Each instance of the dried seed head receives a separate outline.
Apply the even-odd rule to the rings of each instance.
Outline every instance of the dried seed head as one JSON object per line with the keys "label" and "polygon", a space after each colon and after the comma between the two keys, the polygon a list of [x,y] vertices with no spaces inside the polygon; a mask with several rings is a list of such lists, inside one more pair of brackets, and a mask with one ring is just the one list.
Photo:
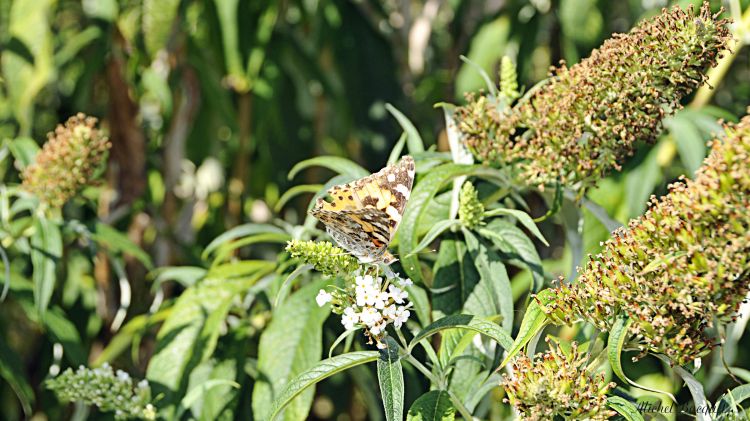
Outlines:
{"label": "dried seed head", "polygon": [[92,184],[98,171],[106,160],[111,144],[107,138],[96,128],[97,119],[80,113],[75,116],[69,118],[65,125],[58,125],[54,132],[48,134],[48,140],[36,156],[34,163],[25,168],[21,175],[24,188],[34,194],[51,207],[61,207],[84,187]]}
{"label": "dried seed head", "polygon": [[633,152],[635,141],[655,141],[661,127],[661,120],[679,108],[681,99],[705,82],[707,69],[715,65],[730,38],[728,21],[711,14],[709,6],[705,3],[698,14],[675,7],[641,24],[627,34],[618,34],[606,42],[588,58],[570,68],[562,64],[546,84],[509,110],[499,108],[496,101],[486,95],[468,95],[468,105],[457,108],[457,118],[467,146],[482,161],[496,165],[510,166],[518,173],[518,180],[532,186],[542,186],[560,182],[572,188],[583,189],[593,184]]}
{"label": "dried seed head", "polygon": [[661,199],[652,198],[649,210],[641,217],[630,221],[627,227],[616,230],[598,255],[591,258],[575,284],[556,287],[557,301],[545,309],[557,323],[570,323],[580,319],[586,320],[605,330],[611,328],[617,315],[625,314],[633,320],[631,332],[644,351],[664,354],[680,366],[708,353],[715,340],[707,335],[706,329],[716,321],[723,324],[733,321],[740,305],[750,289],[750,175],[750,116],[746,116],[739,124],[726,126],[726,137],[711,142],[711,151],[693,180],[683,180],[670,186],[670,193]]}
{"label": "dried seed head", "polygon": [[570,350],[566,351],[547,340],[550,348],[546,353],[537,355],[533,360],[524,355],[519,356],[512,362],[512,374],[504,374],[502,384],[508,396],[505,401],[511,403],[519,411],[520,419],[527,420],[550,420],[558,418],[568,420],[606,420],[616,414],[607,408],[607,393],[615,387],[615,383],[605,381],[603,374],[593,374],[585,367],[588,360],[587,355],[578,350],[577,343],[573,343]]}

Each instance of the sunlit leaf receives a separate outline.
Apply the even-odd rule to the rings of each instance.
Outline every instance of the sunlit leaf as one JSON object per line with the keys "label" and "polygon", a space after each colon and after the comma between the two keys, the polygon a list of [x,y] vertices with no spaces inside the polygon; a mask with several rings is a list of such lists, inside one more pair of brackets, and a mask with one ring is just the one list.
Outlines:
{"label": "sunlit leaf", "polygon": [[453,421],[455,418],[455,409],[447,392],[440,390],[432,390],[419,397],[412,405],[407,414],[406,421]]}
{"label": "sunlit leaf", "polygon": [[346,370],[361,364],[376,361],[379,357],[379,352],[375,351],[359,351],[336,356],[319,362],[307,370],[301,373],[289,382],[280,392],[273,404],[273,407],[267,419],[271,421],[275,420],[281,411],[295,398],[309,387],[335,374]]}
{"label": "sunlit leaf", "polygon": [[404,382],[402,367],[399,358],[399,349],[397,343],[392,337],[388,336],[385,340],[387,348],[380,351],[380,355],[377,361],[377,368],[378,378],[386,419],[388,421],[399,421],[403,419]]}

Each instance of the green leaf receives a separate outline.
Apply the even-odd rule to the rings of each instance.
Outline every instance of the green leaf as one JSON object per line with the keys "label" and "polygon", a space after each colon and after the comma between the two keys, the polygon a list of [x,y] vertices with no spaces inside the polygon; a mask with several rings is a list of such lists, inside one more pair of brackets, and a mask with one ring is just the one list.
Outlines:
{"label": "green leaf", "polygon": [[533,243],[522,230],[513,224],[507,221],[496,219],[491,222],[485,227],[477,229],[477,233],[489,240],[507,257],[516,264],[521,264],[529,268],[534,280],[533,291],[539,291],[543,287],[545,279],[543,266],[540,258]]}
{"label": "green leaf", "polygon": [[674,115],[663,120],[664,127],[669,131],[677,147],[682,162],[691,174],[695,172],[702,164],[703,160],[706,155],[706,143],[699,129],[694,122],[695,114],[699,114],[688,110],[681,110]]}
{"label": "green leaf", "polygon": [[624,315],[617,318],[609,334],[607,345],[607,355],[609,362],[614,374],[623,381],[630,385],[644,390],[669,396],[674,402],[678,402],[672,394],[641,385],[630,379],[626,376],[623,370],[621,360],[623,348],[626,340],[629,336],[629,329],[633,322],[628,316]]}
{"label": "green leaf", "polygon": [[404,384],[403,376],[403,372],[398,353],[399,348],[396,342],[391,336],[385,337],[386,348],[380,351],[380,355],[377,361],[377,367],[378,379],[386,417],[386,421],[399,421],[403,419]]}
{"label": "green leaf", "polygon": [[75,325],[68,319],[63,311],[58,307],[53,307],[44,314],[43,323],[46,330],[53,341],[62,344],[64,351],[64,355],[71,365],[76,367],[86,363],[87,359],[87,353],[82,345],[79,333]]}
{"label": "green leaf", "polygon": [[396,163],[401,155],[404,147],[406,143],[408,136],[406,132],[403,132],[394,146],[394,148],[392,149],[387,162],[388,166]]}
{"label": "green leaf", "polygon": [[261,234],[284,234],[283,230],[275,226],[268,224],[262,224],[250,223],[235,227],[225,232],[217,237],[208,244],[201,255],[202,259],[207,259],[210,254],[224,244],[239,238]]}
{"label": "green leaf", "polygon": [[456,239],[457,235],[446,236],[441,241],[438,256],[433,269],[434,275],[432,293],[432,305],[437,317],[460,312],[472,286],[479,282],[479,276],[472,262],[464,243]]}
{"label": "green leaf", "polygon": [[201,267],[185,266],[179,266],[165,267],[167,266],[154,269],[150,274],[154,279],[151,289],[153,291],[157,290],[164,282],[171,281],[175,281],[185,288],[192,286],[205,277],[207,270]]}
{"label": "green leaf", "polygon": [[33,390],[25,378],[22,370],[23,364],[19,357],[18,353],[8,347],[0,335],[0,375],[9,385],[19,400],[24,413],[28,420],[32,414],[32,407],[34,403],[34,394]]}
{"label": "green leaf", "polygon": [[[705,394],[703,386],[690,372],[679,366],[674,366],[674,372],[680,376],[688,387],[693,400],[694,406],[696,408],[703,408],[704,411],[697,411],[697,419],[700,421],[711,421],[712,419],[711,415],[705,412],[706,408],[710,410],[711,406]],[[664,356],[660,356],[665,362],[670,363],[670,360]]]}
{"label": "green leaf", "polygon": [[239,389],[240,385],[234,381],[226,379],[207,379],[206,381],[192,388],[183,398],[180,402],[177,419],[179,419],[184,411],[192,406],[197,401],[200,399],[212,389],[221,386],[229,385],[233,388]]}
{"label": "green leaf", "polygon": [[278,200],[274,206],[274,212],[280,212],[284,206],[290,200],[298,195],[307,193],[308,194],[312,193],[313,194],[318,192],[323,189],[323,184],[306,184],[294,186],[284,192]]}
{"label": "green leaf", "polygon": [[509,332],[513,327],[513,303],[511,285],[504,264],[496,253],[488,248],[475,236],[469,230],[463,229],[467,247],[479,275],[479,282],[473,286],[464,304],[463,312],[471,314],[490,317],[498,314],[502,316],[502,326]]}
{"label": "green leaf", "polygon": [[743,408],[739,405],[750,397],[750,384],[744,384],[739,386],[738,386],[722,395],[717,401],[714,408],[717,416],[721,416],[723,414],[731,413],[738,416],[739,412]]}
{"label": "green leaf", "polygon": [[179,20],[178,15],[180,0],[144,0],[142,4],[141,17],[142,15],[142,28],[144,41],[147,53],[151,59],[161,50],[166,48],[171,34],[175,30],[174,26]]}
{"label": "green leaf", "polygon": [[453,421],[455,418],[455,409],[447,392],[440,390],[432,390],[419,397],[412,405],[407,414],[406,421]]}
{"label": "green leaf", "polygon": [[628,216],[633,217],[643,214],[646,209],[648,200],[653,192],[655,187],[663,178],[662,172],[658,160],[659,150],[661,145],[663,140],[650,150],[642,163],[634,169],[628,172],[625,177],[626,195],[624,202],[628,207]]}
{"label": "green leaf", "polygon": [[56,277],[56,263],[62,255],[62,240],[59,227],[51,221],[43,217],[38,217],[34,222],[35,230],[31,238],[31,258],[33,269],[32,277],[34,285],[34,298],[39,314],[43,317],[50,302],[55,287]]}
{"label": "green leaf", "polygon": [[[294,377],[315,365],[320,359],[322,352],[322,325],[329,313],[328,306],[318,307],[314,299],[320,289],[331,282],[330,280],[319,280],[302,288],[291,296],[279,307],[274,311],[272,320],[261,335],[258,351],[258,362],[259,378],[255,384],[252,396],[252,406],[255,419],[268,419],[273,416],[272,403],[278,399],[280,393]],[[283,414],[285,420],[305,420],[313,400],[313,390],[309,390],[289,404]]]}
{"label": "green leaf", "polygon": [[513,358],[517,355],[526,344],[550,322],[543,310],[543,306],[552,302],[556,297],[554,291],[550,289],[546,289],[537,294],[527,307],[516,338],[512,346],[508,351],[507,355],[504,360],[500,365],[505,366]]}
{"label": "green leaf", "polygon": [[240,50],[238,24],[239,20],[237,15],[239,0],[214,0],[221,31],[221,37],[226,67],[228,72],[228,75],[235,79],[235,84],[238,79],[244,81],[245,77],[242,55],[242,50]]}
{"label": "green leaf", "polygon": [[271,421],[275,420],[281,411],[296,397],[308,388],[333,375],[353,367],[370,362],[375,361],[379,358],[380,353],[376,351],[359,351],[336,356],[321,361],[314,366],[303,372],[289,382],[279,393],[273,404],[272,408],[267,419]]}
{"label": "green leaf", "polygon": [[91,234],[91,238],[99,244],[113,252],[118,253],[125,253],[137,259],[148,269],[153,268],[153,263],[150,257],[146,252],[133,242],[125,235],[108,225],[101,223],[96,223],[94,231]]}
{"label": "green leaf", "polygon": [[444,164],[440,166],[433,168],[415,185],[401,222],[398,232],[399,247],[398,252],[401,257],[401,263],[408,276],[416,283],[424,283],[418,256],[410,254],[418,243],[418,222],[432,205],[433,199],[445,184],[455,177],[466,175],[485,175],[492,176],[496,175],[496,170],[479,165]]}
{"label": "green leaf", "polygon": [[[468,57],[473,65],[466,62],[460,67],[455,82],[455,94],[457,98],[462,98],[465,92],[476,91],[484,88],[491,92],[496,89],[495,85],[486,73],[493,72],[497,64],[506,50],[511,30],[512,23],[509,15],[501,14],[497,18],[488,20],[480,26],[471,39],[471,44],[468,50]],[[483,72],[477,71],[477,65]]]}
{"label": "green leaf", "polygon": [[618,318],[610,331],[607,345],[608,349],[608,358],[612,369],[615,375],[622,380],[630,384],[630,381],[624,373],[622,367],[621,360],[621,356],[624,344],[628,336],[629,327],[631,326],[633,321],[628,316]]}
{"label": "green leaf", "polygon": [[297,163],[290,171],[288,175],[288,179],[292,179],[301,171],[307,168],[315,166],[321,166],[329,169],[341,175],[349,176],[353,178],[361,178],[370,175],[370,172],[363,168],[359,165],[348,159],[334,156],[321,156],[308,159]]}
{"label": "green leaf", "polygon": [[6,140],[6,145],[15,159],[15,163],[17,168],[22,171],[23,170],[34,162],[36,155],[40,149],[36,142],[32,139],[27,137],[21,137],[11,140]]}
{"label": "green leaf", "polygon": [[[55,79],[57,70],[53,63],[54,42],[50,18],[54,16],[53,9],[55,2],[51,0],[15,0],[9,5],[10,15],[8,20],[7,39],[2,40],[6,45],[8,39],[15,39],[22,48],[14,49],[4,45],[1,61],[4,80],[3,87],[7,92],[8,106],[15,116],[19,126],[19,133],[30,136],[34,122],[34,106],[36,98],[49,82]],[[25,50],[26,55],[17,50]]]}
{"label": "green leaf", "polygon": [[495,323],[482,317],[466,314],[458,314],[444,317],[434,322],[417,333],[410,343],[408,350],[411,351],[416,345],[420,341],[438,332],[448,329],[468,329],[486,336],[492,339],[505,349],[510,350],[513,345],[513,341],[508,332]]}
{"label": "green leaf", "polygon": [[156,350],[147,367],[147,378],[153,385],[154,395],[165,394],[160,406],[162,416],[168,419],[174,416],[175,407],[186,392],[188,376],[195,367],[213,354],[223,323],[235,298],[249,287],[249,281],[207,278],[184,291],[177,300],[160,329],[156,339]]}
{"label": "green leaf", "polygon": [[636,406],[631,402],[619,396],[609,396],[607,399],[607,406],[619,413],[627,421],[644,421],[643,417]]}
{"label": "green leaf", "polygon": [[428,232],[423,238],[421,242],[411,251],[410,256],[415,254],[419,252],[428,246],[441,234],[445,231],[460,226],[460,221],[455,219],[449,219],[440,221],[432,226],[432,227]]}
{"label": "green leaf", "polygon": [[532,218],[525,212],[516,209],[498,208],[485,212],[485,217],[490,217],[500,215],[507,215],[515,218],[538,239],[546,246],[549,246],[549,244],[540,231]]}
{"label": "green leaf", "polygon": [[273,243],[284,244],[293,238],[288,233],[264,233],[245,237],[231,242],[225,243],[219,246],[213,259],[212,265],[216,265],[222,262],[229,261],[237,249],[253,244],[264,243]]}
{"label": "green leaf", "polygon": [[394,116],[401,126],[404,131],[408,136],[406,141],[409,153],[414,154],[424,152],[424,143],[418,131],[411,121],[402,113],[392,105],[386,102],[385,106],[386,110]]}
{"label": "green leaf", "polygon": [[414,305],[413,309],[416,313],[419,320],[422,326],[428,325],[432,321],[430,309],[430,302],[426,291],[421,287],[417,285],[411,285],[404,288],[409,295],[409,299]]}

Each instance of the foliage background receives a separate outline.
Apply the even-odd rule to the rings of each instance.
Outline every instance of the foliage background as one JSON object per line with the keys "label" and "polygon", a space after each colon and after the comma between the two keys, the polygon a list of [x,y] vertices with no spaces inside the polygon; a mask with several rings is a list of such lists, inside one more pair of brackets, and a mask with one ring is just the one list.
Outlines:
{"label": "foliage background", "polygon": [[[114,364],[143,379],[154,351],[158,318],[141,319],[156,300],[173,300],[185,291],[185,282],[165,283],[160,294],[150,269],[177,266],[204,266],[206,246],[221,233],[246,222],[266,223],[278,218],[290,224],[303,223],[310,193],[287,200],[282,194],[294,185],[319,185],[331,176],[327,169],[311,168],[288,177],[296,162],[319,155],[346,156],[372,172],[382,167],[403,130],[386,105],[391,104],[411,120],[427,144],[442,152],[448,148],[441,112],[432,106],[441,101],[461,103],[464,93],[485,86],[478,72],[458,58],[463,53],[493,76],[504,54],[518,64],[520,84],[528,88],[546,76],[550,66],[562,59],[574,64],[615,32],[622,32],[674,2],[654,0],[629,1],[565,0],[503,1],[287,0],[283,1],[191,0],[0,0],[0,139],[32,138],[40,144],[53,127],[78,111],[99,117],[113,144],[105,182],[66,208],[67,218],[114,228],[129,239],[128,246],[109,245],[91,248],[82,243],[67,250],[65,270],[59,269],[53,304],[55,320],[39,324],[23,301],[23,281],[32,271],[21,257],[13,258],[11,296],[0,305],[0,354],[5,362],[0,385],[0,419],[23,418],[14,388],[28,389],[33,412],[54,419],[75,414],[41,386],[48,373],[82,363],[98,364],[114,356]],[[734,48],[733,61],[711,89],[689,98],[690,106],[665,122],[666,132],[657,145],[641,147],[620,172],[604,180],[588,196],[621,224],[643,212],[650,194],[664,194],[668,183],[697,169],[705,153],[705,141],[719,129],[715,119],[736,120],[750,103],[750,51],[742,46],[747,36]],[[565,214],[541,227],[552,245],[537,248],[549,275],[565,275],[608,236],[608,228],[587,212],[580,237]],[[363,369],[350,376],[337,376],[319,387],[311,415],[315,417],[383,418],[372,399],[376,391],[366,386],[374,374]],[[218,342],[219,361],[239,361],[234,368],[251,375],[258,352],[258,335],[269,321],[269,302],[227,319],[243,328],[231,330],[243,340]],[[279,244],[245,246],[239,255],[246,260],[276,260]],[[252,413],[249,392],[233,395],[239,415]],[[543,198],[531,192],[527,197],[533,217],[545,213]],[[6,158],[2,164],[5,183],[18,183],[18,174]],[[413,376],[407,382],[407,407],[423,387]],[[725,2],[738,22],[750,1]],[[121,317],[123,276],[132,293],[125,318]],[[636,369],[645,373],[659,372],[659,362],[647,360]],[[642,381],[661,384],[673,381],[661,373]],[[750,360],[740,359],[734,364],[750,370]],[[330,344],[336,336],[326,331],[324,342]],[[63,343],[64,357],[55,352],[57,343]],[[123,326],[130,326],[133,332],[121,336]],[[488,408],[488,416],[503,416]]]}

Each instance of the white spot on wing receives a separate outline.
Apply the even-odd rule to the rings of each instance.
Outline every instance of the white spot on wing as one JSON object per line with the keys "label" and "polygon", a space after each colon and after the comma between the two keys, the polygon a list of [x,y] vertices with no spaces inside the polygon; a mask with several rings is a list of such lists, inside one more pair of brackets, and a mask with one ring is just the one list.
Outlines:
{"label": "white spot on wing", "polygon": [[390,217],[398,222],[402,221],[401,220],[401,216],[397,210],[392,206],[388,206],[385,211],[389,216]]}
{"label": "white spot on wing", "polygon": [[391,182],[395,182],[395,175],[392,173],[391,173],[387,175],[387,181],[393,183]]}
{"label": "white spot on wing", "polygon": [[403,184],[398,184],[395,188],[396,191],[400,193],[407,199],[409,198],[410,194],[410,190]]}

